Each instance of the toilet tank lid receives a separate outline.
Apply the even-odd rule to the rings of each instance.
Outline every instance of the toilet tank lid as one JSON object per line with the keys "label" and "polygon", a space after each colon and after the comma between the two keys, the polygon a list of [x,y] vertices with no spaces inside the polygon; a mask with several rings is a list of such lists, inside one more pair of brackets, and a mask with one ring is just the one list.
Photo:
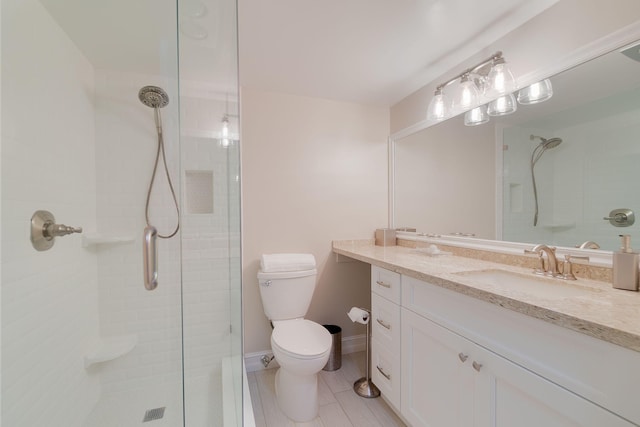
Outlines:
{"label": "toilet tank lid", "polygon": [[280,272],[299,271],[310,270],[316,268],[315,258],[313,254],[305,253],[278,253],[274,254],[262,254],[260,262],[260,270],[264,272]]}
{"label": "toilet tank lid", "polygon": [[259,270],[257,275],[258,279],[269,279],[267,280],[282,279],[296,278],[316,275],[318,270],[314,269],[309,270],[294,271],[282,272],[264,272],[261,270]]}

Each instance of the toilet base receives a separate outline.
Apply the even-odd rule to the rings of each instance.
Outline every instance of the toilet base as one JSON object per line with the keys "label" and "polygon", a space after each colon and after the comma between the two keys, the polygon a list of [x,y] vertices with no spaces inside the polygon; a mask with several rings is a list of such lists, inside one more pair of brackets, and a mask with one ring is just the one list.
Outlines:
{"label": "toilet base", "polygon": [[317,374],[307,375],[296,375],[284,370],[281,366],[276,373],[275,382],[275,389],[278,403],[283,413],[292,420],[298,422],[305,422],[310,421],[316,418],[318,413],[318,405]]}

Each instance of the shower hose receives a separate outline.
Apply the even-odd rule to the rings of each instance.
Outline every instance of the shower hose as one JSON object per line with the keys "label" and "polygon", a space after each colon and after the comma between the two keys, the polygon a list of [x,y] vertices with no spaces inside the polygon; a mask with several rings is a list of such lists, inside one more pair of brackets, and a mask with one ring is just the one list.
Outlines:
{"label": "shower hose", "polygon": [[149,205],[160,158],[162,156],[165,173],[172,196],[177,215],[176,227],[172,233],[168,235],[163,235],[158,232],[158,237],[165,239],[175,236],[179,229],[180,223],[180,213],[176,195],[169,172],[166,160],[162,128],[160,117],[160,112],[158,108],[154,108],[156,117],[157,131],[157,151],[152,175],[147,194],[145,208],[145,217],[147,225],[151,227],[149,216]]}

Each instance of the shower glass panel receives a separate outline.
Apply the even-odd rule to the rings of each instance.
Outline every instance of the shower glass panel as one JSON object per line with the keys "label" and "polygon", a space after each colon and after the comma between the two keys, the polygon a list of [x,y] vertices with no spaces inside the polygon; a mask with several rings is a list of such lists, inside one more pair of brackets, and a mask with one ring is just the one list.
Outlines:
{"label": "shower glass panel", "polygon": [[[242,426],[242,357],[241,338],[239,161],[235,0],[2,0],[0,4],[1,60],[1,305],[1,424],[16,427],[233,426]],[[172,238],[157,240],[158,287],[147,291],[143,282],[143,231],[145,227],[145,203],[158,146],[157,127],[153,109],[141,103],[137,92],[148,85],[160,87],[168,96],[168,104],[161,109],[164,149],[179,208],[179,218],[161,159],[149,202],[149,221],[162,236],[172,234],[179,219],[180,231]],[[35,251],[30,242],[30,218],[37,209],[54,213],[56,222],[83,228],[82,233],[58,237],[48,251]],[[227,117],[231,138],[222,139],[222,117]]]}

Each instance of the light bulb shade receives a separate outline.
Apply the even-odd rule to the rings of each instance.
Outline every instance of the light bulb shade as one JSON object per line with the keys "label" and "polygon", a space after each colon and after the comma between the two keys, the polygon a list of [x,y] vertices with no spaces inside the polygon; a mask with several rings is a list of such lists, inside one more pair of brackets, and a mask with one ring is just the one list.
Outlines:
{"label": "light bulb shade", "polygon": [[229,121],[227,116],[225,115],[223,118],[222,123],[222,127],[219,140],[220,146],[224,147],[228,147],[231,143],[232,142],[229,134]]}
{"label": "light bulb shade", "polygon": [[229,129],[228,122],[227,120],[223,120],[223,124],[221,134],[223,138],[227,138],[229,134]]}
{"label": "light bulb shade", "polygon": [[439,121],[443,120],[446,116],[447,112],[444,96],[440,91],[437,91],[433,98],[431,100],[428,107],[427,112],[427,119],[433,121]]}
{"label": "light bulb shade", "polygon": [[517,109],[517,103],[514,94],[509,94],[496,99],[488,104],[487,110],[488,116],[499,116],[506,115],[514,113]]}
{"label": "light bulb shade", "polygon": [[479,98],[480,94],[477,87],[474,82],[463,77],[459,85],[455,89],[452,99],[451,109],[453,113],[467,111],[477,106],[479,102]]}
{"label": "light bulb shade", "polygon": [[502,96],[513,92],[517,89],[517,85],[514,76],[505,62],[500,62],[493,65],[487,77],[485,89],[485,95],[488,97]]}
{"label": "light bulb shade", "polygon": [[489,122],[490,118],[487,112],[487,105],[482,105],[471,110],[465,113],[464,122],[465,126],[474,126],[484,124]]}
{"label": "light bulb shade", "polygon": [[553,90],[552,85],[549,79],[546,79],[535,83],[523,89],[518,92],[517,100],[520,104],[525,105],[530,105],[538,103],[545,101],[549,99],[553,96]]}

